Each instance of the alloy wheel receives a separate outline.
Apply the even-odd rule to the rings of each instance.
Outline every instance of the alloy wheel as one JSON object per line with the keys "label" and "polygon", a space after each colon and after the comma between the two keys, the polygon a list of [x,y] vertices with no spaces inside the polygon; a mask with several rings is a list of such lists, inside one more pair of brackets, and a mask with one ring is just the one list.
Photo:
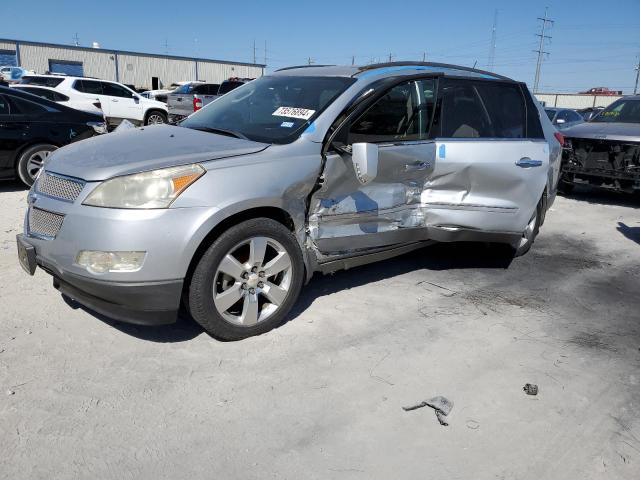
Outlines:
{"label": "alloy wheel", "polygon": [[282,245],[272,238],[260,236],[250,238],[236,245],[224,256],[215,273],[213,285],[213,297],[215,308],[226,321],[236,326],[251,327],[266,320],[278,310],[288,296],[292,281],[292,265],[290,256]]}
{"label": "alloy wheel", "polygon": [[27,161],[26,169],[29,176],[32,180],[35,180],[46,159],[50,155],[53,150],[47,150],[41,150],[37,151],[30,155]]}
{"label": "alloy wheel", "polygon": [[159,114],[150,114],[147,120],[147,125],[165,124],[164,118]]}

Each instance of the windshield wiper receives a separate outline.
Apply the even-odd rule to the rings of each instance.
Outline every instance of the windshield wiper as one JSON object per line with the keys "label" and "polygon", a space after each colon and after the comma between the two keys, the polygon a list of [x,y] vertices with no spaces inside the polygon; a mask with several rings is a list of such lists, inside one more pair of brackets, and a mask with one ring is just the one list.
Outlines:
{"label": "windshield wiper", "polygon": [[249,139],[245,135],[241,133],[236,131],[218,128],[202,126],[195,127],[186,127],[191,128],[209,133],[220,134],[237,138],[247,140]]}

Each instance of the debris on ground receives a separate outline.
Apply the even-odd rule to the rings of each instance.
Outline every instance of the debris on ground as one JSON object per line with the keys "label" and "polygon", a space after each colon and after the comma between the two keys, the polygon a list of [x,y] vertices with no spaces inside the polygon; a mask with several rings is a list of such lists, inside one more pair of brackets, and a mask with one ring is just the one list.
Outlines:
{"label": "debris on ground", "polygon": [[442,396],[437,396],[415,405],[404,407],[402,407],[404,411],[410,411],[429,406],[435,410],[436,417],[441,425],[448,426],[446,418],[453,408],[454,403]]}
{"label": "debris on ground", "polygon": [[538,386],[534,384],[527,383],[523,388],[523,389],[527,395],[530,395],[534,396],[538,394]]}
{"label": "debris on ground", "polygon": [[9,389],[7,390],[6,391],[6,395],[9,396],[16,394],[14,393],[16,392],[10,389]]}

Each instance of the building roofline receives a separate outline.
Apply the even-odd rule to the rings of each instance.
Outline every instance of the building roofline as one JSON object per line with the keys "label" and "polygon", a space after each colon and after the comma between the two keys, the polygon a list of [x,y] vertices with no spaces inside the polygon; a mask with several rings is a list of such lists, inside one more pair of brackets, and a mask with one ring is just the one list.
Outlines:
{"label": "building roofline", "polygon": [[242,66],[248,66],[262,68],[266,68],[265,64],[232,61],[198,57],[192,57],[161,54],[148,53],[131,51],[114,49],[86,47],[80,46],[42,42],[20,40],[14,39],[0,38],[0,42],[13,43],[19,45],[25,45],[45,47],[62,48],[73,50],[129,55],[158,58],[193,61],[212,62],[223,64]]}

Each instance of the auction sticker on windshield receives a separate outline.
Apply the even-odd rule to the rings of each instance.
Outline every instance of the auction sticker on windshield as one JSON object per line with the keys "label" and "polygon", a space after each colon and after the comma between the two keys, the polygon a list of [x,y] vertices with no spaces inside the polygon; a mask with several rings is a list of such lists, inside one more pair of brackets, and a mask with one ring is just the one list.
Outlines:
{"label": "auction sticker on windshield", "polygon": [[315,110],[305,109],[306,108],[286,107],[280,107],[271,115],[276,116],[280,116],[299,119],[308,120],[315,112]]}

